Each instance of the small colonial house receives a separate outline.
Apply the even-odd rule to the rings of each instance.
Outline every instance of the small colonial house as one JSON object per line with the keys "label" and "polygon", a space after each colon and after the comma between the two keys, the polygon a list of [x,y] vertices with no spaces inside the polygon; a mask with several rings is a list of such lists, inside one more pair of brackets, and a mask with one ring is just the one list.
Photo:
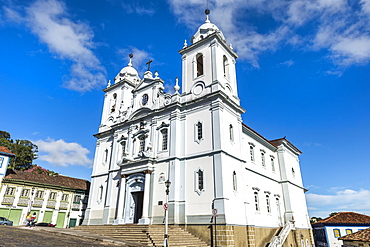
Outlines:
{"label": "small colonial house", "polygon": [[365,215],[352,212],[341,212],[330,217],[324,219],[312,224],[315,242],[315,247],[341,247],[343,244],[343,239],[347,239],[342,237],[363,230],[370,227],[370,216]]}
{"label": "small colonial house", "polygon": [[59,228],[71,227],[82,224],[85,212],[90,183],[89,181],[58,175],[52,176],[33,172],[12,170],[9,168],[6,175],[3,179],[0,189],[0,216],[5,217],[14,222],[14,225],[21,225],[25,224],[25,219],[28,212],[37,213],[36,221],[56,224]]}
{"label": "small colonial house", "polygon": [[10,158],[16,156],[6,147],[0,146],[0,187],[1,185],[3,177],[6,175],[7,168],[10,160]]}
{"label": "small colonial house", "polygon": [[370,247],[370,228],[366,228],[368,229],[363,230],[344,236],[338,239],[343,241],[343,243],[342,247]]}

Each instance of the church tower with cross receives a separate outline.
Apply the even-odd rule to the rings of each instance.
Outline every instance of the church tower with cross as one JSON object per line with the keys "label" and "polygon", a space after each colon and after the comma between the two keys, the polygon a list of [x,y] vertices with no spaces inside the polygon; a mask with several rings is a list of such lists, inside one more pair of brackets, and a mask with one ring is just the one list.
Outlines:
{"label": "church tower with cross", "polygon": [[[206,21],[198,29],[188,45],[186,41],[180,51],[182,62],[181,90],[178,78],[172,94],[164,92],[164,82],[159,76],[158,72],[152,73],[150,68],[151,60],[147,61],[148,69],[141,78],[131,62],[135,58],[131,53],[129,62],[104,89],[105,96],[101,122],[98,133],[94,135],[97,139],[90,195],[84,224],[91,225],[123,224],[162,225],[166,209],[169,224],[185,226],[206,241],[211,241],[210,225],[217,219],[217,233],[222,241],[218,246],[267,246],[292,246],[306,246],[313,241],[308,216],[299,162],[300,151],[285,138],[268,140],[244,123],[241,116],[245,111],[239,103],[235,62],[238,56],[217,26],[209,20],[209,11],[206,11]],[[165,192],[170,181],[168,197]]]}

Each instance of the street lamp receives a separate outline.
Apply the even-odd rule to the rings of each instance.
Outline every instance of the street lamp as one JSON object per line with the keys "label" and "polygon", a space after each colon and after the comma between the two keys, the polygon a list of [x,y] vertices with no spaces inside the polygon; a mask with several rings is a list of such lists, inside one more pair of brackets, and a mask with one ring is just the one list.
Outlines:
{"label": "street lamp", "polygon": [[165,228],[164,241],[163,245],[164,247],[168,247],[169,246],[168,243],[168,204],[169,188],[171,184],[171,183],[167,178],[167,181],[165,181],[166,191],[166,202],[164,206],[165,212]]}

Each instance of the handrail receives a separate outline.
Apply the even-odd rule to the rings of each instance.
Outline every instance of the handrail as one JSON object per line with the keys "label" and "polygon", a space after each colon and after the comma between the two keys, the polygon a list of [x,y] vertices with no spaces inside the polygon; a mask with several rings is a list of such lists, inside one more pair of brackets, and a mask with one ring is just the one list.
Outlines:
{"label": "handrail", "polygon": [[268,246],[271,247],[282,247],[286,239],[289,234],[290,231],[295,229],[294,224],[294,222],[288,221],[284,226],[278,235],[273,237]]}

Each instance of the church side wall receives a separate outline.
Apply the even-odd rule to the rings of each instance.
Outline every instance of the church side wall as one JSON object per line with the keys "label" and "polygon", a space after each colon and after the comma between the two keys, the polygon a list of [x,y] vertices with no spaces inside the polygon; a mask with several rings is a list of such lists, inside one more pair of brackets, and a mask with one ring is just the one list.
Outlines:
{"label": "church side wall", "polygon": [[[213,166],[213,160],[212,156],[198,157],[200,158],[190,159],[186,160],[185,165],[185,177],[187,178],[185,181],[185,194],[187,195],[186,200],[186,215],[188,224],[194,224],[209,223],[212,210],[212,200],[214,199],[214,195]],[[200,168],[203,172],[203,189],[199,189],[198,176],[197,172],[198,172]]]}

